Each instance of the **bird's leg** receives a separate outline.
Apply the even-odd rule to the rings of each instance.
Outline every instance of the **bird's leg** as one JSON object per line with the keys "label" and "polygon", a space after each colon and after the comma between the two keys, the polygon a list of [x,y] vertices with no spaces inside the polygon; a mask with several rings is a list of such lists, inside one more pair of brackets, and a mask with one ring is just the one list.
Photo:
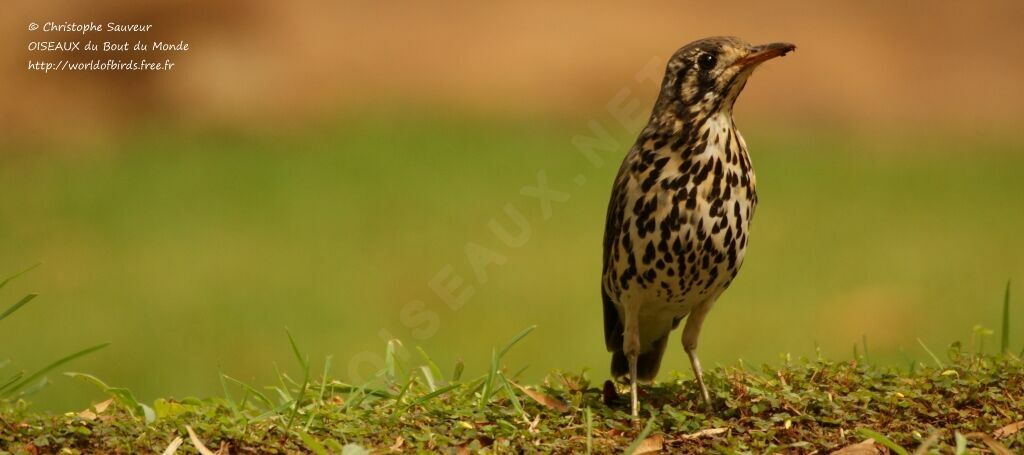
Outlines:
{"label": "bird's leg", "polygon": [[634,419],[638,419],[639,416],[638,411],[638,397],[637,374],[637,367],[638,355],[629,355],[628,358],[630,373],[631,403],[631,414]]}
{"label": "bird's leg", "polygon": [[713,298],[693,309],[687,317],[686,324],[683,331],[682,338],[682,343],[689,357],[692,368],[708,412],[712,412],[713,408],[711,403],[710,396],[704,381],[702,369],[698,358],[696,354],[697,342],[703,321],[705,317],[710,310],[714,302]]}
{"label": "bird's leg", "polygon": [[624,310],[623,352],[627,358],[629,365],[631,397],[631,413],[635,422],[639,416],[639,410],[637,382],[637,365],[640,352],[640,342],[637,312],[639,308],[627,306]]}
{"label": "bird's leg", "polygon": [[695,377],[701,391],[704,402],[708,412],[712,412],[712,407],[708,390],[707,389],[703,378],[703,374],[699,359],[698,358],[695,349],[686,349],[687,354],[688,354]]}

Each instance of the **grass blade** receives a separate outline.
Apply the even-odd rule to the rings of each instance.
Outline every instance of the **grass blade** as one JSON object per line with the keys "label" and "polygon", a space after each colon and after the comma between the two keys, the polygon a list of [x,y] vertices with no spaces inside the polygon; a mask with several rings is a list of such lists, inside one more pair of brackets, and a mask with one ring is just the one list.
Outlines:
{"label": "grass blade", "polygon": [[228,386],[224,378],[224,374],[219,372],[219,378],[225,398],[225,399],[233,413],[237,417],[239,413],[239,407],[235,402],[229,391]]}
{"label": "grass blade", "polygon": [[407,381],[405,386],[401,390],[395,399],[396,404],[400,405],[404,397],[411,388],[416,379],[410,376]]}
{"label": "grass blade", "polygon": [[939,358],[930,350],[920,338],[917,338],[917,340],[920,345],[933,360],[940,369],[944,369],[945,368],[943,364]]}
{"label": "grass blade", "polygon": [[385,362],[385,378],[388,383],[393,384],[396,382],[400,366],[397,358],[398,354],[398,350],[402,345],[401,341],[397,339],[393,339],[388,341],[386,349]]}
{"label": "grass blade", "polygon": [[446,393],[462,386],[462,384],[453,384],[448,386],[441,388],[433,392],[427,394],[410,403],[410,407],[422,404],[436,397]]}
{"label": "grass blade", "polygon": [[427,354],[421,347],[417,346],[416,348],[421,357],[425,361],[433,376],[433,378],[443,383],[444,379],[443,375],[439,367]]}
{"label": "grass blade", "polygon": [[271,409],[275,407],[271,400],[264,394],[252,386],[242,381],[222,373],[222,377],[238,385],[242,388],[250,393],[263,403],[266,408]]}
{"label": "grass blade", "polygon": [[0,320],[4,319],[32,300],[39,295],[33,293],[27,295],[3,312],[0,316]]}
{"label": "grass blade", "polygon": [[290,342],[297,359],[303,369],[304,374],[302,384],[298,394],[294,400],[294,404],[290,413],[286,426],[286,432],[289,432],[292,427],[294,420],[298,413],[299,408],[308,388],[310,376],[310,370],[308,362],[308,356],[303,356],[290,332],[286,330]]}
{"label": "grass blade", "polygon": [[332,363],[332,356],[328,355],[325,360],[320,387],[320,391],[319,394],[321,403],[322,401],[323,403],[326,390],[326,386],[328,381],[328,373],[331,367]]}
{"label": "grass blade", "polygon": [[26,269],[22,270],[22,271],[8,277],[2,281],[0,281],[0,290],[4,287],[10,282],[15,279],[36,268],[41,265],[41,263],[37,263],[31,266]]}
{"label": "grass blade", "polygon": [[514,337],[500,352],[498,356],[499,360],[516,344],[525,337],[537,327],[536,324],[528,327]]}
{"label": "grass blade", "polygon": [[528,422],[529,417],[524,410],[516,394],[503,374],[498,374],[501,380],[504,388],[515,410],[520,413],[524,420]]}
{"label": "grass blade", "polygon": [[909,455],[906,449],[898,445],[884,435],[869,429],[863,428],[857,430],[857,434],[865,438],[869,438],[873,439],[878,443],[888,448],[899,455]]}
{"label": "grass blade", "polygon": [[1008,280],[1005,290],[1003,304],[1002,322],[1001,345],[1001,353],[1005,355],[1009,352],[1009,314],[1010,288],[1011,282]]}
{"label": "grass blade", "polygon": [[103,343],[98,345],[87,348],[64,357],[55,361],[16,383],[7,390],[4,391],[0,396],[9,396],[26,385],[35,381],[56,368],[83,356],[107,347],[111,343]]}
{"label": "grass blade", "polygon": [[646,439],[653,429],[654,424],[656,419],[650,418],[645,426],[641,432],[633,442],[623,453],[632,455]]}
{"label": "grass blade", "polygon": [[437,389],[437,384],[432,371],[428,366],[424,365],[420,367],[420,368],[430,390],[433,391]]}
{"label": "grass blade", "polygon": [[511,348],[536,328],[536,324],[528,327],[512,338],[512,340],[504,346],[500,352],[492,350],[491,366],[486,380],[483,385],[483,390],[477,408],[480,409],[483,405],[489,401],[495,390],[494,381],[501,360]]}
{"label": "grass blade", "polygon": [[477,410],[482,409],[483,405],[488,401],[492,392],[492,385],[497,372],[498,358],[497,351],[492,348],[491,367],[488,371],[487,377],[483,384],[483,390],[482,388],[480,399],[477,406]]}
{"label": "grass blade", "polygon": [[303,369],[308,371],[308,356],[303,356],[300,351],[293,337],[290,332],[286,328],[286,333],[291,345],[294,354],[300,365]]}
{"label": "grass blade", "polygon": [[24,372],[19,372],[15,374],[3,384],[0,384],[0,396],[4,396],[3,395],[4,390],[16,383],[24,376]]}

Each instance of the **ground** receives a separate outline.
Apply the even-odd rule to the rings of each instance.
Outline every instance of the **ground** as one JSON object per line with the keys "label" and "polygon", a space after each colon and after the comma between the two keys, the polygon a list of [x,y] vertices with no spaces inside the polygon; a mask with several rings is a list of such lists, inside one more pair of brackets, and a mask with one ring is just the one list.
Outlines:
{"label": "ground", "polygon": [[996,356],[972,355],[953,345],[945,362],[934,356],[932,366],[916,362],[903,369],[872,366],[861,352],[848,362],[817,359],[785,360],[781,365],[752,368],[743,364],[712,370],[707,376],[715,407],[714,414],[704,413],[694,381],[676,375],[643,390],[641,421],[631,421],[626,400],[604,393],[592,373],[571,374],[552,372],[540,386],[520,386],[505,368],[497,368],[506,349],[494,355],[493,370],[473,380],[462,380],[459,367],[448,377],[424,354],[415,369],[406,367],[393,355],[399,344],[389,345],[389,363],[375,384],[358,387],[312,375],[304,357],[299,356],[303,379],[282,374],[280,385],[257,389],[224,375],[224,397],[207,399],[158,399],[149,407],[138,402],[128,390],[111,387],[92,377],[82,377],[109,392],[111,399],[79,412],[54,415],[35,413],[22,401],[5,403],[0,418],[0,453],[65,453],[160,452],[179,443],[178,454],[220,450],[233,453],[340,453],[439,452],[642,453],[659,450],[688,453],[827,453],[859,443],[863,453],[905,453],[923,446],[926,453],[1012,453],[1024,450],[1024,364],[1013,354]]}

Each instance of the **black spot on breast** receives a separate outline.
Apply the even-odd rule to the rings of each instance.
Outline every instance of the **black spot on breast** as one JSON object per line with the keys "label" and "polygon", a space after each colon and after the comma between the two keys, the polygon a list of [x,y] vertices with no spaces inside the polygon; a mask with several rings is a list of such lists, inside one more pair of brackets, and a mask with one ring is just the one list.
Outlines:
{"label": "black spot on breast", "polygon": [[696,185],[688,192],[687,196],[685,208],[688,210],[693,210],[696,208],[697,200],[697,187]]}
{"label": "black spot on breast", "polygon": [[639,215],[641,211],[643,208],[644,203],[644,199],[642,197],[638,198],[637,198],[633,205],[632,210],[633,215]]}
{"label": "black spot on breast", "polygon": [[656,273],[654,269],[648,269],[644,274],[644,279],[649,282],[653,282],[654,281],[656,277]]}
{"label": "black spot on breast", "polygon": [[694,181],[697,185],[706,180],[714,164],[711,160],[707,160],[695,177]]}
{"label": "black spot on breast", "polygon": [[678,168],[678,170],[680,174],[688,174],[693,164],[693,160],[683,160],[680,164]]}
{"label": "black spot on breast", "polygon": [[650,264],[654,257],[655,253],[655,249],[652,241],[648,241],[645,250],[642,260],[644,264]]}

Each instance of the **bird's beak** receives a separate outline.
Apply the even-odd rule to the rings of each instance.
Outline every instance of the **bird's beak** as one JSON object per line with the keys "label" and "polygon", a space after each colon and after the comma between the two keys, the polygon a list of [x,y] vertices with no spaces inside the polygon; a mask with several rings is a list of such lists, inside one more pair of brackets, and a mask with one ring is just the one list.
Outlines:
{"label": "bird's beak", "polygon": [[737,60],[734,65],[742,67],[752,67],[773,58],[783,56],[796,49],[795,45],[788,43],[773,43],[752,47],[747,55]]}

